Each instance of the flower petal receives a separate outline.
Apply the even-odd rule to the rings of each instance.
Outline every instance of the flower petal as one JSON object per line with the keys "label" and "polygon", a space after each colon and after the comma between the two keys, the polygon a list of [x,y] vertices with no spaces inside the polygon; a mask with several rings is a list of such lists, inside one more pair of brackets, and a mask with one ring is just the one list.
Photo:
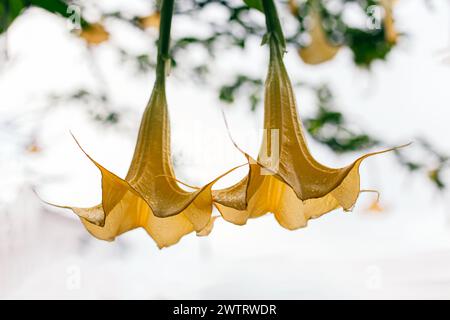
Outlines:
{"label": "flower petal", "polygon": [[395,27],[395,23],[394,19],[393,8],[396,1],[397,0],[380,0],[380,3],[384,10],[384,20],[385,38],[387,42],[391,44],[395,44],[397,41],[398,37],[398,33]]}
{"label": "flower petal", "polygon": [[108,41],[110,36],[102,24],[98,23],[92,23],[94,24],[90,24],[84,28],[81,32],[79,36],[85,40],[89,45],[98,45],[106,41]]}

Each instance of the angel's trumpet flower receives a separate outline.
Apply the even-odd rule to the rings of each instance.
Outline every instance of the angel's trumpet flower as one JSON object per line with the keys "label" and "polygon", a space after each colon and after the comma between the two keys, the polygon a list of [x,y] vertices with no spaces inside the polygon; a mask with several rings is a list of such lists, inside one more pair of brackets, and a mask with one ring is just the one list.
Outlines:
{"label": "angel's trumpet flower", "polygon": [[102,173],[102,203],[91,208],[63,207],[72,209],[81,219],[87,230],[94,236],[103,240],[112,240],[117,236],[127,231],[140,227],[144,228],[155,241],[160,248],[177,243],[181,237],[195,230],[200,235],[207,235],[212,227],[212,201],[211,188],[216,179],[201,188],[197,188],[194,192],[188,192],[182,189],[177,183],[172,165],[170,146],[170,125],[165,90],[165,68],[168,57],[168,47],[171,16],[173,8],[173,0],[163,0],[162,7],[162,13],[165,18],[164,22],[161,26],[157,71],[157,79],[149,102],[144,112],[139,132],[133,159],[126,178],[122,179],[106,169],[89,157]]}
{"label": "angel's trumpet flower", "polygon": [[143,29],[154,28],[158,28],[160,24],[160,22],[161,16],[159,11],[156,11],[147,16],[137,18],[138,25]]}
{"label": "angel's trumpet flower", "polygon": [[110,36],[102,24],[98,23],[95,23],[88,25],[82,29],[79,36],[85,40],[89,45],[98,45],[106,41],[108,41]]}
{"label": "angel's trumpet flower", "polygon": [[388,43],[395,44],[397,41],[398,37],[398,33],[395,27],[393,9],[396,0],[380,0],[380,5],[383,7],[384,11],[384,20],[385,38]]}
{"label": "angel's trumpet flower", "polygon": [[144,228],[155,241],[160,248],[177,243],[181,237],[195,230],[200,235],[207,235],[212,228],[213,219],[211,218],[212,204],[211,187],[216,180],[193,192],[188,192],[179,187],[173,171],[170,149],[170,127],[164,85],[158,82],[154,88],[150,101],[144,113],[133,159],[125,180],[120,178],[89,157],[102,173],[102,204],[89,208],[64,207],[73,210],[81,219],[87,230],[94,236],[103,240],[112,240],[117,236],[127,231],[140,227]]}
{"label": "angel's trumpet flower", "polygon": [[339,51],[340,47],[332,45],[329,41],[325,32],[322,25],[322,20],[319,12],[311,6],[309,16],[311,23],[309,31],[310,41],[309,45],[307,47],[303,47],[298,50],[298,54],[304,62],[308,64],[315,65],[320,64],[333,59]]}
{"label": "angel's trumpet flower", "polygon": [[351,210],[355,203],[360,192],[360,183],[359,168],[362,161],[375,153],[364,155],[348,166],[338,169],[329,168],[316,161],[309,151],[303,131],[302,125],[297,114],[295,96],[282,59],[283,51],[275,37],[269,37],[270,52],[270,61],[268,75],[266,81],[264,126],[265,132],[259,155],[256,161],[244,153],[249,161],[250,168],[247,176],[235,185],[227,189],[214,191],[214,197],[215,203],[225,220],[240,225],[245,224],[249,218],[255,218],[270,212],[274,214],[279,224],[288,229],[295,229],[306,226],[309,219],[318,217],[339,207],[345,210]]}

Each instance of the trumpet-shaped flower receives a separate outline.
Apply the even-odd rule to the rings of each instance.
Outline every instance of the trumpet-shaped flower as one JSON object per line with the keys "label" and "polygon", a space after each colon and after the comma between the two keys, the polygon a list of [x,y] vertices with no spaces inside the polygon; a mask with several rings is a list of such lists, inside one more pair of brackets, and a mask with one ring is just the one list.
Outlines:
{"label": "trumpet-shaped flower", "polygon": [[125,180],[120,178],[89,157],[101,172],[102,178],[102,204],[89,208],[63,207],[72,209],[80,218],[87,230],[95,237],[104,240],[113,240],[116,236],[133,229],[140,227],[144,228],[155,241],[160,248],[177,243],[182,236],[195,231],[200,235],[206,235],[211,231],[214,220],[211,216],[212,210],[212,201],[211,188],[216,179],[203,187],[191,192],[187,192],[178,185],[175,177],[171,159],[170,142],[170,126],[164,84],[157,82],[147,107],[143,115],[133,159]]}
{"label": "trumpet-shaped flower", "polygon": [[309,45],[298,50],[299,55],[304,62],[308,64],[315,65],[320,64],[333,59],[338,52],[340,48],[339,46],[335,46],[330,43],[324,30],[322,24],[322,20],[320,15],[318,11],[311,7],[309,15],[311,23],[309,31],[310,41]]}
{"label": "trumpet-shaped flower", "polygon": [[270,212],[274,214],[279,224],[288,229],[296,229],[305,226],[309,219],[318,217],[339,207],[349,211],[354,205],[360,192],[360,183],[359,168],[362,161],[375,153],[364,155],[348,166],[339,169],[329,168],[316,161],[309,151],[303,131],[302,125],[298,118],[294,93],[282,59],[283,51],[272,36],[269,40],[270,48],[270,61],[268,75],[266,81],[264,127],[265,131],[261,148],[257,160],[252,159],[249,155],[245,154],[249,162],[249,174],[234,186],[226,189],[214,191],[215,204],[221,213],[225,220],[240,225],[245,224],[249,218],[255,218]]}
{"label": "trumpet-shaped flower", "polygon": [[161,16],[159,11],[155,11],[155,12],[147,16],[137,18],[138,24],[142,29],[154,28],[158,28],[160,24]]}
{"label": "trumpet-shaped flower", "polygon": [[89,25],[88,25],[82,29],[79,36],[85,40],[89,45],[98,45],[104,42],[109,40],[110,34],[106,30],[102,24],[98,23],[94,23]]}
{"label": "trumpet-shaped flower", "polygon": [[398,37],[398,33],[395,27],[393,8],[395,4],[396,0],[380,0],[380,5],[383,7],[384,11],[384,20],[385,38],[388,43],[395,44],[397,41]]}

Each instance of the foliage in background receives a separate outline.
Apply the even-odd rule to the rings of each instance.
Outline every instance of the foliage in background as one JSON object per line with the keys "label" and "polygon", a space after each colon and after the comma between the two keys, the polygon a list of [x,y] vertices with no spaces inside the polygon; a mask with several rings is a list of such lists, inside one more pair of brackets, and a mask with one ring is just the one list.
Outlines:
{"label": "foliage in background", "polygon": [[[68,18],[72,16],[73,14],[72,10],[69,7],[70,2],[62,0],[3,0],[0,4],[0,33],[5,32],[9,26],[13,23],[15,19],[27,9],[32,6],[38,7],[43,9],[53,14]],[[86,26],[87,22],[81,17],[80,22],[82,26]]]}
{"label": "foliage in background", "polygon": [[[401,33],[395,29],[394,11],[394,0],[288,0],[279,2],[280,12],[287,23],[291,26],[286,33],[287,46],[299,51],[299,57],[306,63],[317,64],[332,59],[337,51],[345,47],[351,50],[355,67],[369,69],[375,61],[383,61],[401,40]],[[224,44],[230,47],[245,49],[249,39],[263,36],[265,29],[262,19],[255,19],[256,11],[261,10],[261,0],[179,0],[176,4],[176,14],[200,19],[198,13],[212,6],[219,6],[227,12],[228,20],[224,23],[198,20],[211,31],[207,36],[201,37],[194,35],[173,39],[171,58],[175,72],[184,72],[191,78],[204,85],[210,73],[210,63]],[[80,29],[76,34],[86,40],[88,51],[95,50],[94,46],[102,43],[113,46],[117,51],[121,61],[134,63],[138,72],[146,73],[155,67],[154,57],[145,52],[138,55],[109,42],[109,34],[105,26],[109,20],[119,20],[134,27],[135,32],[144,32],[149,28],[157,28],[159,24],[158,6],[155,0],[147,0],[154,5],[154,12],[148,15],[134,16],[120,12],[107,12],[95,6],[101,17],[101,21],[90,21],[83,16],[84,6],[91,8],[93,4],[89,1],[49,0],[1,0],[0,5],[0,35],[7,32],[8,27],[28,8],[34,6],[66,19],[73,19],[76,13],[73,6],[79,6],[81,15],[78,20]],[[382,141],[368,132],[359,131],[336,106],[330,89],[324,85],[316,87],[304,84],[316,93],[317,109],[314,115],[304,121],[310,135],[317,141],[338,153],[358,151],[378,145],[392,145],[393,142]],[[442,189],[446,186],[442,178],[443,171],[448,168],[449,158],[434,147],[422,139],[417,139],[416,148],[420,148],[429,156],[422,160],[413,159],[404,151],[396,151],[398,162],[412,172],[423,172],[436,187]],[[225,103],[233,103],[238,96],[247,96],[252,111],[259,107],[262,97],[263,80],[237,72],[235,79],[217,86],[218,98]],[[51,94],[54,103],[71,100],[87,105],[101,105],[100,110],[89,109],[94,119],[106,124],[116,125],[121,119],[119,111],[105,109],[106,102],[111,101],[108,91],[97,93],[91,88],[81,88],[69,94]],[[177,60],[193,46],[204,48],[210,59],[200,64],[184,66],[177,71]],[[361,26],[349,25],[343,18],[346,11],[356,9],[365,23]],[[329,51],[319,61],[308,61],[308,56],[316,57],[324,54],[325,50]],[[94,61],[95,55],[89,55]],[[308,55],[304,54],[309,49]]]}

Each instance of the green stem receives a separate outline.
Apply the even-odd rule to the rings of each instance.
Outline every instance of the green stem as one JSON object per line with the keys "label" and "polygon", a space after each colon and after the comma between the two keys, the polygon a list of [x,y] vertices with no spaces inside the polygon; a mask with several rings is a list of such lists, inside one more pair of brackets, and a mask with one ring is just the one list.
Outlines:
{"label": "green stem", "polygon": [[264,12],[266,20],[266,25],[267,29],[266,40],[273,40],[277,43],[281,50],[281,52],[285,52],[286,45],[285,38],[281,26],[276,7],[274,0],[262,0]]}
{"label": "green stem", "polygon": [[170,35],[171,27],[174,5],[174,0],[161,0],[162,3],[161,8],[161,15],[159,35],[158,46],[158,50],[156,70],[156,81],[164,85],[165,81],[166,72],[167,72],[166,68],[170,60],[169,48],[170,46]]}

